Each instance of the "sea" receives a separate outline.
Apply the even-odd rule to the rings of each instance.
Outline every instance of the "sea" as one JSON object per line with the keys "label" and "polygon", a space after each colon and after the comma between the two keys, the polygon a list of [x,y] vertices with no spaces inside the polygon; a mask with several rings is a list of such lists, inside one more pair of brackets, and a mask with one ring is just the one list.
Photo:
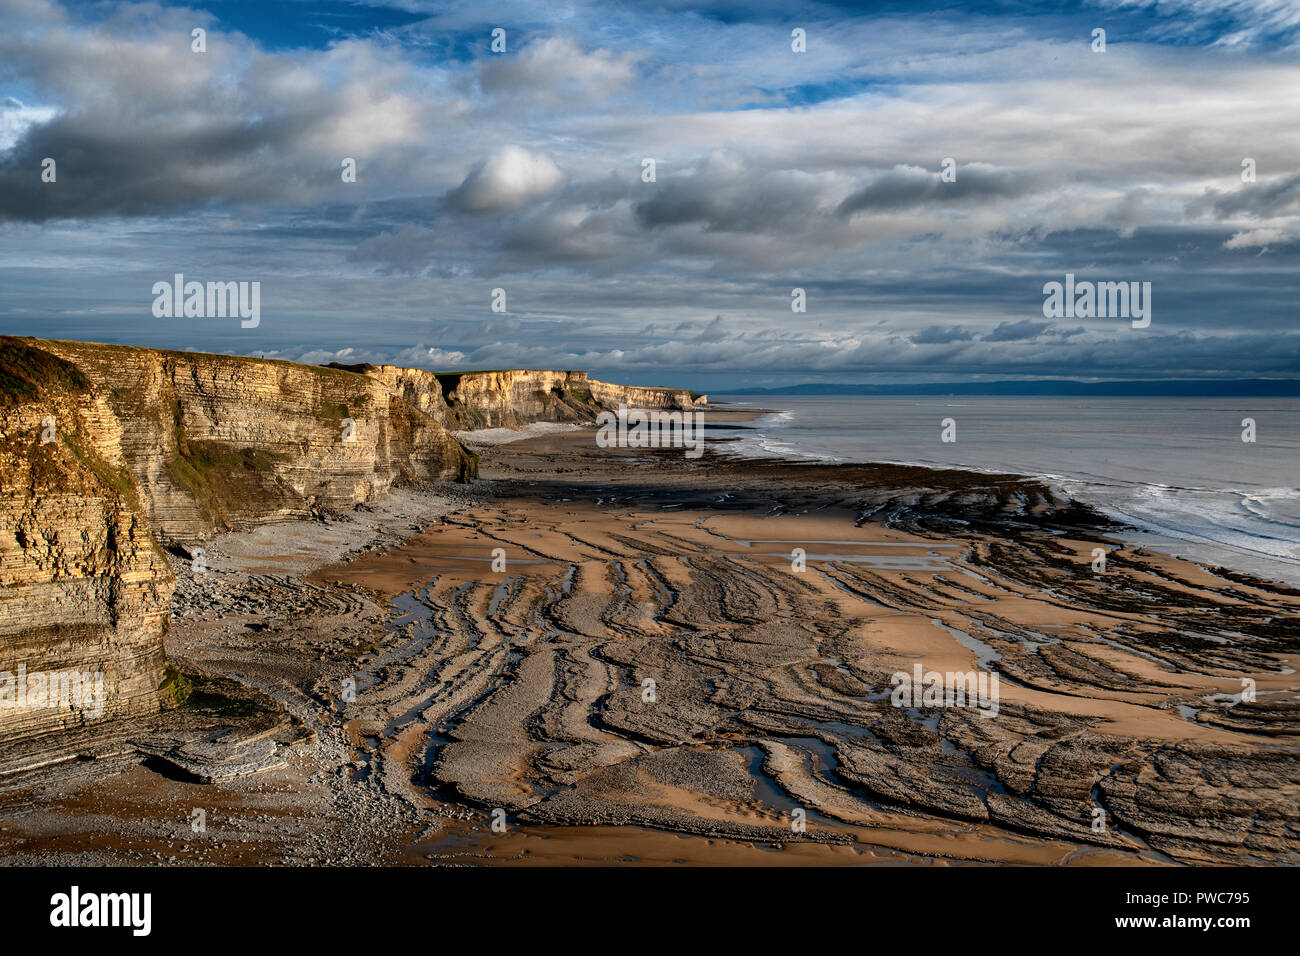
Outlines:
{"label": "sea", "polygon": [[[1003,397],[815,397],[727,395],[714,398],[718,407],[767,409],[747,430],[713,432],[712,437],[743,436],[724,449],[734,455],[843,462],[883,462],[1013,473],[1040,478],[1071,497],[1091,505],[1128,526],[1127,540],[1207,565],[1216,565],[1300,587],[1300,399]],[[1244,419],[1254,420],[1254,442],[1243,441]],[[941,440],[946,418],[955,426],[955,442]]]}

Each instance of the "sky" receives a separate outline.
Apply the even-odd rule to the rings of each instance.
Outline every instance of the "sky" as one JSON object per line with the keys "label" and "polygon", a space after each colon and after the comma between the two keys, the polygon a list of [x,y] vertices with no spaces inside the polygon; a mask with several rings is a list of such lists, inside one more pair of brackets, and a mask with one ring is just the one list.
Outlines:
{"label": "sky", "polygon": [[[0,333],[278,357],[311,363],[368,361],[434,369],[575,368],[615,381],[717,390],[817,382],[888,383],[1025,379],[1300,378],[1300,0],[1099,0],[1059,3],[598,2],[348,2],[70,3],[0,0]],[[229,317],[155,316],[153,286],[179,273],[188,281],[260,282],[261,316],[255,328]],[[1076,280],[1150,283],[1150,324],[1139,329],[1124,317],[1045,317],[1044,284]]]}

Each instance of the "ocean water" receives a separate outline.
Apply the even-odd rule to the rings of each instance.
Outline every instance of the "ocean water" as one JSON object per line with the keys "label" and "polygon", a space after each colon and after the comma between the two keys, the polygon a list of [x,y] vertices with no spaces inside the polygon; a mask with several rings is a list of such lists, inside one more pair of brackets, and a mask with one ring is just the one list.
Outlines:
{"label": "ocean water", "polygon": [[[1300,399],[1076,398],[940,398],[728,396],[717,399],[735,406],[769,409],[727,451],[739,455],[850,462],[886,462],[1016,473],[1041,478],[1068,494],[1135,528],[1129,540],[1206,564],[1216,564],[1300,587]],[[956,442],[941,442],[941,421],[949,417],[956,422]],[[1256,422],[1256,442],[1241,441],[1245,417]]]}

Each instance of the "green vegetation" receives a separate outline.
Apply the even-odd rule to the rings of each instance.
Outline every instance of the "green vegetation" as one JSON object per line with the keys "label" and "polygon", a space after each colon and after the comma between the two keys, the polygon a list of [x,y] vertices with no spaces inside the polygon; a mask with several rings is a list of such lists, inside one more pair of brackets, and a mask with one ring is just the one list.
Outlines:
{"label": "green vegetation", "polygon": [[319,408],[319,413],[321,417],[338,420],[352,417],[347,404],[340,404],[327,400],[322,399]]}
{"label": "green vegetation", "polygon": [[177,486],[190,493],[214,521],[226,521],[226,504],[250,506],[265,497],[267,479],[275,480],[273,464],[283,456],[252,447],[236,448],[214,441],[188,438],[183,427],[180,406],[173,401],[172,409],[176,454],[165,462],[166,474]]}
{"label": "green vegetation", "polygon": [[255,448],[231,448],[215,441],[182,439],[178,444],[178,457],[169,464],[169,475],[179,484],[198,496],[226,480],[236,479],[243,473],[258,474],[272,472],[274,459],[271,453]]}
{"label": "green vegetation", "polygon": [[184,705],[191,696],[193,685],[190,679],[171,664],[167,664],[164,673],[164,678],[158,689],[163,698],[165,704],[177,707]]}
{"label": "green vegetation", "polygon": [[125,500],[138,510],[141,505],[134,480],[125,467],[114,468],[91,449],[83,445],[79,435],[64,431],[61,435],[63,443],[83,467],[90,471]]}
{"label": "green vegetation", "polygon": [[211,359],[233,361],[245,364],[265,364],[307,370],[325,376],[342,376],[350,378],[366,378],[362,373],[350,371],[344,368],[316,365],[308,365],[287,360],[266,358],[233,354],[211,353],[162,349],[150,349],[160,354],[188,360],[199,359]]}
{"label": "green vegetation", "polygon": [[248,696],[248,691],[235,681],[222,678],[212,678],[195,674],[181,677],[192,690],[188,693],[188,706],[220,717],[232,719],[250,717],[269,712],[270,708],[261,705],[254,699]]}
{"label": "green vegetation", "polygon": [[260,497],[260,482],[252,479],[272,474],[275,457],[266,451],[252,448],[231,448],[216,442],[204,440],[190,440],[182,438],[178,443],[177,455],[166,462],[165,470],[174,483],[208,506],[214,518],[223,516],[222,502],[251,504]]}
{"label": "green vegetation", "polygon": [[126,469],[112,466],[100,456],[83,432],[79,418],[67,412],[75,397],[91,392],[91,381],[76,365],[15,337],[0,336],[0,407],[41,400],[53,401],[57,425],[54,442],[40,443],[40,427],[30,432],[32,447],[26,458],[30,471],[30,487],[33,494],[76,488],[91,491],[90,486],[74,476],[63,450],[67,450],[81,468],[135,507],[140,506],[135,482]]}
{"label": "green vegetation", "polygon": [[460,447],[463,454],[459,465],[457,478],[457,482],[465,482],[477,477],[481,456],[473,450],[461,445]]}
{"label": "green vegetation", "polygon": [[228,361],[248,365],[269,365],[309,371],[324,377],[353,380],[366,377],[362,373],[351,371],[346,368],[304,364],[287,360],[244,355],[183,350],[151,348],[103,343],[55,340],[71,347],[87,358],[111,359],[115,354],[147,352],[177,360],[191,361],[198,360],[209,360]]}
{"label": "green vegetation", "polygon": [[31,345],[16,337],[0,336],[0,406],[16,405],[35,400],[48,388],[79,392],[90,391],[90,380],[73,364]]}

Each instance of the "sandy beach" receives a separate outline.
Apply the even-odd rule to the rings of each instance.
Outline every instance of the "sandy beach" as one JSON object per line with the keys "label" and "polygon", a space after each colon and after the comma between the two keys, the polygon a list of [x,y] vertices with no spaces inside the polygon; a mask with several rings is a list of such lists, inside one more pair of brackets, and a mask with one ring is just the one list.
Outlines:
{"label": "sandy beach", "polygon": [[[209,575],[179,574],[167,654],[204,694],[87,760],[8,777],[0,785],[0,851],[9,862],[220,863],[923,865],[994,863],[1057,865],[1293,863],[1300,859],[1299,592],[1129,547],[1105,518],[1018,477],[883,466],[744,461],[717,454],[748,414],[711,410],[709,452],[697,462],[672,449],[598,449],[591,428],[467,441],[482,455],[478,482],[396,495],[348,515],[224,535],[208,551]],[[977,706],[898,705],[891,692],[918,664],[922,673],[997,675],[996,698]],[[206,830],[193,829],[193,808],[204,808]]]}

